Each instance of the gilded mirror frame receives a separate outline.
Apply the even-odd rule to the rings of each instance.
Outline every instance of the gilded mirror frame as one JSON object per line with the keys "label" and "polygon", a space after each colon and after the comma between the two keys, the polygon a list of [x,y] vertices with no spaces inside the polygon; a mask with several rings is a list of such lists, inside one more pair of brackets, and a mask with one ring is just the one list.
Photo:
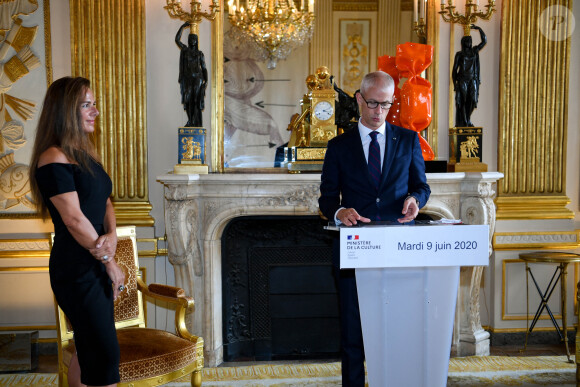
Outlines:
{"label": "gilded mirror frame", "polygon": [[[212,49],[211,56],[212,62],[211,69],[212,73],[211,96],[211,126],[209,156],[211,172],[219,173],[276,172],[282,168],[249,169],[241,168],[224,168],[224,82],[223,63],[224,59],[223,44],[225,11],[219,14],[211,25],[212,31]],[[422,133],[431,146],[436,158],[438,154],[438,81],[437,77],[439,70],[438,62],[439,46],[439,17],[436,0],[427,0],[427,44],[434,45],[434,59],[432,64],[426,71],[426,78],[432,83],[432,121],[429,127]],[[219,0],[219,6],[221,10],[225,10],[225,0]]]}

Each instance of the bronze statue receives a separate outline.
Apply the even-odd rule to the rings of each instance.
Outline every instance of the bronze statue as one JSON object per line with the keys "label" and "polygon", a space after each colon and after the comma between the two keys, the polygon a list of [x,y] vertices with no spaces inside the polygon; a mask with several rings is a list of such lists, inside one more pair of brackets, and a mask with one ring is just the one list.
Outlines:
{"label": "bronze statue", "polygon": [[202,127],[202,112],[205,106],[204,101],[208,76],[203,52],[198,49],[198,35],[190,33],[188,37],[188,45],[183,44],[181,41],[182,32],[184,28],[190,26],[190,22],[185,22],[180,28],[176,36],[175,41],[181,51],[179,65],[179,76],[178,81],[180,85],[182,100],[183,105],[188,117],[185,127]]}
{"label": "bronze statue", "polygon": [[[335,103],[336,107],[335,120],[335,124],[340,128],[344,130],[349,127],[349,124],[354,120],[358,120],[360,116],[358,109],[358,104],[355,96],[352,97],[341,89],[337,85],[334,81],[334,76],[331,76],[330,81],[334,89],[337,93],[338,99]],[[354,95],[359,91],[357,90]]]}
{"label": "bronze statue", "polygon": [[473,111],[477,106],[479,92],[480,76],[480,69],[479,52],[485,45],[487,41],[483,29],[472,24],[472,28],[479,30],[482,43],[472,48],[472,40],[471,36],[464,36],[461,41],[461,51],[457,52],[455,58],[452,72],[452,76],[455,93],[456,117],[456,127],[474,127],[469,118]]}

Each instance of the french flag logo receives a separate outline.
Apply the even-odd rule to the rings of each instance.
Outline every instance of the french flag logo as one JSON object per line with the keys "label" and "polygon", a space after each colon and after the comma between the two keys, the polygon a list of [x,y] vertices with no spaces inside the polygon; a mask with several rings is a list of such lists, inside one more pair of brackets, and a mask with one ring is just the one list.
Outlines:
{"label": "french flag logo", "polygon": [[359,235],[348,235],[347,238],[347,240],[357,240],[359,239]]}

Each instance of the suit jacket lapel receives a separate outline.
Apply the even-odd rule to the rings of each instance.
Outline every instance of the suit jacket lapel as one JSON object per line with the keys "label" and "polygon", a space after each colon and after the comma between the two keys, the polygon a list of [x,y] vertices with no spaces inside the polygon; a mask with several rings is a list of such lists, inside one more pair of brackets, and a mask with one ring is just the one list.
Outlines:
{"label": "suit jacket lapel", "polygon": [[381,183],[379,189],[381,189],[387,180],[394,157],[400,138],[397,136],[393,127],[390,123],[386,122],[385,133],[385,153],[383,163],[381,178]]}
{"label": "suit jacket lapel", "polygon": [[357,126],[352,133],[352,144],[356,144],[353,147],[356,153],[354,155],[356,163],[356,171],[364,171],[370,184],[374,186],[371,175],[368,170],[368,165],[366,160],[362,142],[359,131]]}
{"label": "suit jacket lapel", "polygon": [[359,131],[358,122],[350,124],[350,127],[348,131],[345,135],[350,135],[350,143],[353,146],[348,148],[356,153],[353,155],[355,164],[353,167],[356,173],[363,173],[366,175],[369,185],[374,188],[374,183],[370,174],[368,170],[368,164],[365,155],[362,142]]}

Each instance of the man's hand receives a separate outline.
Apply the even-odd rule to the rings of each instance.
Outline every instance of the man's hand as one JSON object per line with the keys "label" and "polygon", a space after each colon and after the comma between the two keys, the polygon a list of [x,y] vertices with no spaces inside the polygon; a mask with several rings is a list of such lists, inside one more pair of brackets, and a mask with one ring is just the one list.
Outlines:
{"label": "man's hand", "polygon": [[410,196],[405,201],[403,206],[402,213],[404,216],[403,218],[399,218],[398,221],[400,223],[406,223],[411,221],[415,219],[419,213],[419,209],[417,201],[414,197]]}
{"label": "man's hand", "polygon": [[358,221],[365,223],[369,223],[371,220],[365,217],[360,216],[354,208],[345,208],[338,211],[337,215],[337,219],[344,225],[349,226],[356,225]]}

